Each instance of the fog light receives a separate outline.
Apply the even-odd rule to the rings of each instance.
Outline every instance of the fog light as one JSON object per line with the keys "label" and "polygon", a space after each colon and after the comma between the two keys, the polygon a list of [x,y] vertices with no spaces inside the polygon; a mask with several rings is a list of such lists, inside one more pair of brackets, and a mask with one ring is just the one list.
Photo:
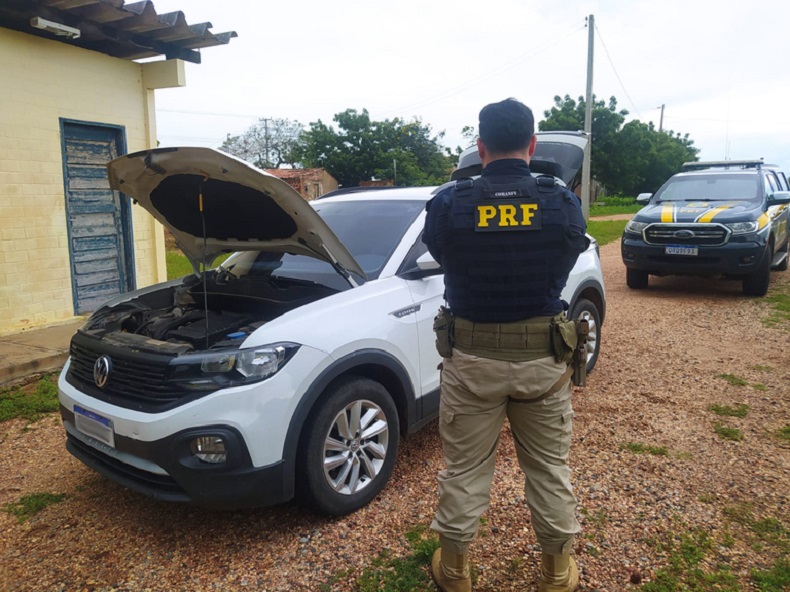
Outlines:
{"label": "fog light", "polygon": [[756,256],[743,256],[745,257],[741,257],[741,263],[744,264],[748,264],[752,263],[756,260]]}
{"label": "fog light", "polygon": [[624,255],[624,257],[626,260],[633,261],[635,258],[634,254],[629,252],[625,252]]}
{"label": "fog light", "polygon": [[190,451],[193,456],[204,462],[214,464],[218,464],[226,462],[227,458],[227,454],[225,444],[222,438],[218,436],[201,436],[192,440],[190,444]]}

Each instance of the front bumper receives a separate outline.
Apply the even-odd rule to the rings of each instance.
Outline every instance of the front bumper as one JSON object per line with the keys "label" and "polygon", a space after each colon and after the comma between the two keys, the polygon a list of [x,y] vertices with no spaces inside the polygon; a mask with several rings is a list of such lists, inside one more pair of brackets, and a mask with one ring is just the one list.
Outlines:
{"label": "front bumper", "polygon": [[[282,461],[263,467],[254,467],[248,450],[240,433],[234,427],[218,425],[187,429],[159,440],[142,441],[115,434],[115,446],[111,447],[76,430],[74,411],[61,405],[60,410],[67,436],[67,450],[86,465],[108,478],[128,488],[158,500],[177,502],[190,502],[203,506],[218,508],[240,508],[273,505],[285,502],[293,497],[293,479],[287,479],[285,465]],[[189,444],[197,435],[221,435],[226,444],[229,460],[219,466],[202,463],[190,454]],[[137,459],[134,465],[124,461],[131,458]]]}
{"label": "front bumper", "polygon": [[640,235],[625,232],[621,240],[621,253],[623,262],[627,268],[639,270],[658,275],[686,274],[691,275],[718,275],[741,276],[756,272],[766,249],[766,241],[758,237],[752,240],[732,241],[720,246],[698,246],[698,255],[668,255],[665,251],[665,245],[653,245],[646,243]]}

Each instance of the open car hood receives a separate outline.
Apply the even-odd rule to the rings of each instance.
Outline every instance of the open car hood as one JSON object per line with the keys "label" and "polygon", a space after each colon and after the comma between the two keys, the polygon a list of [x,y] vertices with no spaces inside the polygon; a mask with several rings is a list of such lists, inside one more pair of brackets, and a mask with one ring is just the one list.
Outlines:
{"label": "open car hood", "polygon": [[163,148],[132,153],[115,159],[108,164],[110,187],[132,197],[170,231],[196,271],[201,263],[207,266],[219,255],[226,252],[243,251],[285,252],[310,256],[329,262],[341,273],[345,270],[366,277],[360,265],[305,199],[284,181],[232,156],[210,148],[185,147],[181,148]]}
{"label": "open car hood", "polygon": [[[529,164],[532,173],[550,175],[561,180],[567,187],[582,167],[587,138],[583,132],[555,131],[551,132],[536,132],[537,142],[535,152]],[[481,175],[482,165],[476,146],[472,146],[463,151],[459,157],[457,168],[451,175],[452,180]]]}

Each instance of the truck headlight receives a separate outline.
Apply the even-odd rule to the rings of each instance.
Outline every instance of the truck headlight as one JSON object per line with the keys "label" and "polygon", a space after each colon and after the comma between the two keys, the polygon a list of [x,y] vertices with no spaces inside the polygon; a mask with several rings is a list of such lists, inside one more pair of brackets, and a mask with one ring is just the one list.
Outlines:
{"label": "truck headlight", "polygon": [[758,221],[754,221],[742,222],[730,223],[725,225],[731,230],[734,235],[740,234],[744,234],[754,232],[758,230],[759,226]]}
{"label": "truck headlight", "polygon": [[648,223],[631,220],[626,225],[625,230],[630,233],[641,234],[643,230],[647,227]]}
{"label": "truck headlight", "polygon": [[170,380],[189,390],[210,390],[257,382],[275,374],[291,359],[300,346],[294,343],[277,343],[269,345],[235,350],[182,355],[171,361]]}

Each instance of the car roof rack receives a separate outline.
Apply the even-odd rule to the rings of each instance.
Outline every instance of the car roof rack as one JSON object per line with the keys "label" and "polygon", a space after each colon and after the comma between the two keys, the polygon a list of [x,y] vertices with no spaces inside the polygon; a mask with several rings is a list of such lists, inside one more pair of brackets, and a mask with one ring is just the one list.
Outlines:
{"label": "car roof rack", "polygon": [[741,160],[712,161],[700,162],[687,162],[682,164],[682,170],[687,171],[711,168],[755,168],[760,169],[764,164],[762,157],[761,159]]}

